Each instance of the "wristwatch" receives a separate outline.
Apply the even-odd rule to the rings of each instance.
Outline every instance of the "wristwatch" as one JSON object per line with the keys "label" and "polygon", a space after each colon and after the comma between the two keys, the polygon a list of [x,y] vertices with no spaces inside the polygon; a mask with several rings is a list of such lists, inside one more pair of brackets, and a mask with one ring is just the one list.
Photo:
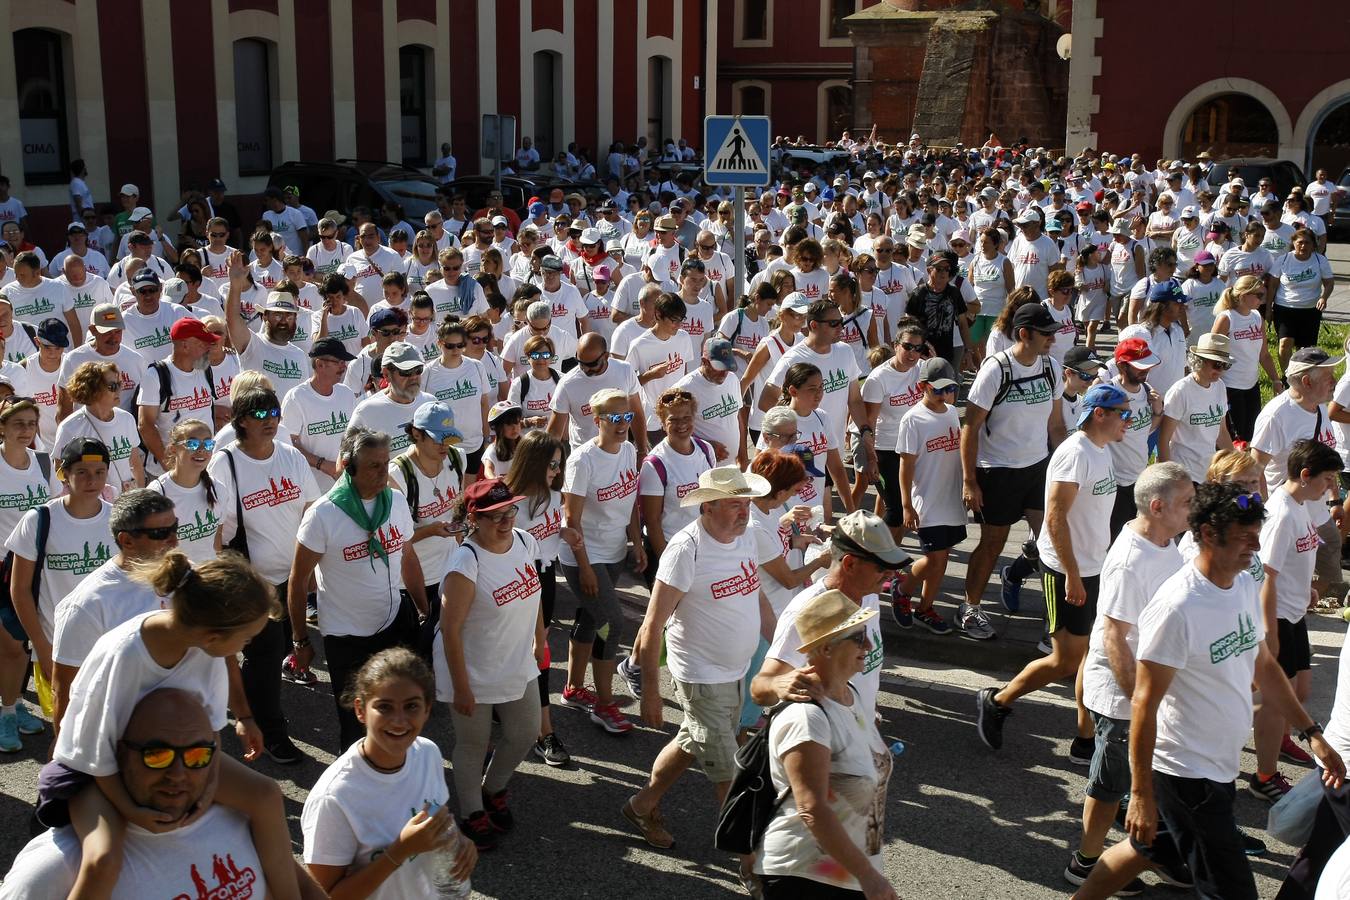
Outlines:
{"label": "wristwatch", "polygon": [[1298,738],[1308,744],[1312,737],[1323,733],[1323,728],[1315,719],[1309,727],[1298,732]]}

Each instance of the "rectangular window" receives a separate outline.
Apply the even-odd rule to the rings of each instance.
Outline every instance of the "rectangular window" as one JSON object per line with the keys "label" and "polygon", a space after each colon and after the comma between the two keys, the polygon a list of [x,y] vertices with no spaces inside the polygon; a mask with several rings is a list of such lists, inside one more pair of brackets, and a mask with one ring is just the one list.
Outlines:
{"label": "rectangular window", "polygon": [[763,41],[769,39],[768,30],[768,5],[771,0],[742,0],[741,41]]}
{"label": "rectangular window", "polygon": [[234,42],[234,61],[236,132],[239,174],[243,176],[268,174],[273,166],[272,139],[272,90],[270,72],[270,56],[268,44],[258,39],[242,39]]}
{"label": "rectangular window", "polygon": [[22,143],[24,180],[28,184],[58,184],[67,181],[70,157],[68,116],[70,107],[66,93],[65,55],[62,35],[42,29],[23,29],[12,34],[19,106],[19,130]]}
{"label": "rectangular window", "polygon": [[428,112],[427,81],[428,55],[425,49],[417,46],[403,46],[399,52],[400,74],[400,98],[402,161],[408,166],[428,166],[427,137],[427,116]]}

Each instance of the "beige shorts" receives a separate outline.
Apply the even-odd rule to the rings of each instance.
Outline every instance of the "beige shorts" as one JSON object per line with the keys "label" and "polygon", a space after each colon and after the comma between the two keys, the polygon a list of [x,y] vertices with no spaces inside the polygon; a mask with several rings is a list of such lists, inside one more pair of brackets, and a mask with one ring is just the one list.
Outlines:
{"label": "beige shorts", "polygon": [[684,717],[675,739],[681,750],[695,757],[707,777],[714,782],[730,782],[735,769],[734,759],[737,749],[736,736],[739,726],[742,697],[742,682],[707,684],[690,683],[672,679]]}

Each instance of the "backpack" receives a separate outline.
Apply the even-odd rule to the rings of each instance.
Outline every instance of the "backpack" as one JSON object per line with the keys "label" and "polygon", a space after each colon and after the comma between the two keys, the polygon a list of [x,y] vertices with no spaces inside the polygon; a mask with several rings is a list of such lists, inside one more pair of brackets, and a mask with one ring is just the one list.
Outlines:
{"label": "backpack", "polygon": [[1043,367],[1040,373],[1013,379],[1011,358],[1008,351],[1002,351],[991,357],[1000,367],[1000,383],[985,420],[985,433],[990,435],[989,420],[995,407],[1002,403],[1015,386],[1021,392],[1021,385],[1044,379],[1053,389],[1054,381],[1054,363],[1052,358],[1048,356],[1042,357]]}
{"label": "backpack", "polygon": [[[393,461],[397,464],[404,477],[407,486],[406,498],[414,523],[419,521],[418,510],[420,499],[420,487],[416,474],[410,449],[408,452],[395,457]],[[454,448],[450,448],[447,456],[451,466],[462,486],[463,480],[463,462],[459,453]]]}
{"label": "backpack", "polygon": [[790,788],[779,796],[773,784],[770,772],[769,736],[774,717],[792,703],[784,701],[765,711],[765,724],[738,749],[735,755],[735,771],[718,817],[714,835],[714,845],[717,850],[745,855],[756,851],[770,822],[790,792]]}
{"label": "backpack", "polygon": [[[0,590],[3,590],[3,596],[0,600],[0,623],[13,638],[20,642],[28,642],[28,636],[14,609],[10,588],[12,581],[14,552],[7,552],[0,564]],[[41,575],[45,562],[47,544],[50,532],[51,518],[51,509],[46,503],[37,508],[36,557],[31,585],[32,595],[36,607],[40,589]]]}

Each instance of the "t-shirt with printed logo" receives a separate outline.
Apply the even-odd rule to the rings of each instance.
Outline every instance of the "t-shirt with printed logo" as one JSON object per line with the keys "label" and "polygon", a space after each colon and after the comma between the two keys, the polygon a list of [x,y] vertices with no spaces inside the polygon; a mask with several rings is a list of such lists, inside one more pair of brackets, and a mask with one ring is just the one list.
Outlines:
{"label": "t-shirt with printed logo", "polygon": [[[237,507],[242,505],[250,562],[271,584],[279,585],[289,577],[296,536],[306,504],[318,498],[319,492],[310,468],[298,449],[276,440],[269,458],[259,460],[248,456],[236,445],[215,453],[207,470],[217,483],[225,483],[240,498],[239,503],[224,507],[222,539],[228,544],[238,530]],[[238,483],[231,474],[230,456],[238,474]]]}
{"label": "t-shirt with printed logo", "polygon": [[[79,519],[68,514],[64,500],[58,499],[45,504],[52,513],[37,603],[38,615],[44,634],[50,642],[54,636],[56,606],[72,593],[82,580],[109,559],[117,550],[109,531],[111,504],[101,500],[99,512],[90,518]],[[37,510],[28,509],[6,541],[5,548],[34,563],[37,558]]]}
{"label": "t-shirt with printed logo", "polygon": [[[595,439],[576,449],[567,459],[562,494],[584,497],[582,529],[589,560],[593,563],[614,563],[622,560],[626,552],[629,522],[638,494],[639,479],[635,446],[629,442],[622,443],[616,452],[605,451]],[[569,546],[564,541],[559,548],[559,556],[564,565],[576,566],[576,560]]]}
{"label": "t-shirt with printed logo", "polygon": [[[1112,455],[1108,450],[1093,443],[1085,432],[1077,431],[1062,442],[1051,456],[1045,478],[1045,493],[1047,510],[1053,485],[1058,482],[1074,484],[1078,488],[1066,517],[1079,576],[1088,577],[1099,574],[1110,544],[1110,517],[1115,503],[1117,487]],[[1042,528],[1036,543],[1042,565],[1060,573],[1066,573],[1066,568],[1051,540],[1048,528]]]}

